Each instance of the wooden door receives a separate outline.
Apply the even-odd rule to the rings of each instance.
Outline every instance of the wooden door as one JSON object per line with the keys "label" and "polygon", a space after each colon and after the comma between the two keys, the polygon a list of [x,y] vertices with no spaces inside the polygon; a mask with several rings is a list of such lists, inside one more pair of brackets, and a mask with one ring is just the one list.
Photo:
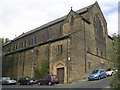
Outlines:
{"label": "wooden door", "polygon": [[57,75],[59,79],[59,83],[64,83],[64,68],[57,68]]}

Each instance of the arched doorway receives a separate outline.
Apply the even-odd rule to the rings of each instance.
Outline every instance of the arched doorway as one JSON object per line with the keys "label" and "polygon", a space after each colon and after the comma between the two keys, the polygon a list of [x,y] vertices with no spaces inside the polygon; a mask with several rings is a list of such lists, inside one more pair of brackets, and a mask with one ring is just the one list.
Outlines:
{"label": "arched doorway", "polygon": [[57,68],[57,75],[59,79],[59,83],[64,83],[64,68]]}
{"label": "arched doorway", "polygon": [[64,63],[60,61],[58,61],[58,62],[54,64],[54,69],[53,70],[54,74],[56,74],[57,75],[59,79],[59,83],[67,83],[66,76],[66,70],[65,63]]}

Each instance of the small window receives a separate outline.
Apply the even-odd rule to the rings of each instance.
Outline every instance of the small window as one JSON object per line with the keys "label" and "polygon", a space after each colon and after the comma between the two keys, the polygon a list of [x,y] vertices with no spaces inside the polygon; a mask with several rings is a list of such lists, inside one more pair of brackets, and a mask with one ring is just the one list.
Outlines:
{"label": "small window", "polygon": [[90,48],[88,46],[88,51],[86,52],[90,53]]}
{"label": "small window", "polygon": [[44,33],[44,40],[46,41],[47,40],[47,36],[48,32],[46,30]]}
{"label": "small window", "polygon": [[98,54],[98,48],[96,48],[97,56]]}
{"label": "small window", "polygon": [[28,41],[26,39],[25,41],[25,45],[27,46],[28,45]]}
{"label": "small window", "polygon": [[48,39],[51,39],[52,37],[52,30],[49,30],[48,33]]}
{"label": "small window", "polygon": [[62,26],[60,24],[60,28],[59,35],[62,36]]}
{"label": "small window", "polygon": [[62,50],[63,46],[61,45],[60,44],[61,48],[61,56],[62,54]]}
{"label": "small window", "polygon": [[57,55],[59,55],[59,44],[57,47]]}
{"label": "small window", "polygon": [[24,46],[23,40],[21,43],[21,48],[25,47]]}
{"label": "small window", "polygon": [[72,15],[70,19],[70,24],[73,25],[74,17]]}
{"label": "small window", "polygon": [[38,43],[37,42],[37,36],[35,36],[34,39],[34,44]]}
{"label": "small window", "polygon": [[10,52],[10,46],[8,49],[8,52]]}
{"label": "small window", "polygon": [[17,50],[17,44],[15,44],[14,49],[15,50]]}
{"label": "small window", "polygon": [[62,55],[63,49],[63,45],[58,45],[57,48],[57,55]]}
{"label": "small window", "polygon": [[19,48],[19,42],[18,44],[18,50]]}
{"label": "small window", "polygon": [[34,38],[32,38],[32,46],[34,43]]}
{"label": "small window", "polygon": [[24,47],[28,46],[27,45],[27,41],[25,39],[24,43]]}
{"label": "small window", "polygon": [[25,42],[23,40],[23,49],[25,46]]}
{"label": "small window", "polygon": [[28,43],[29,47],[31,45],[31,41],[29,39]]}

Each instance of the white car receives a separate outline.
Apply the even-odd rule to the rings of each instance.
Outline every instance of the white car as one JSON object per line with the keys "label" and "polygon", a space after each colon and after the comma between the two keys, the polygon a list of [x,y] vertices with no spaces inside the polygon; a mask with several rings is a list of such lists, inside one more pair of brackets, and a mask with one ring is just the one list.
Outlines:
{"label": "white car", "polygon": [[16,80],[14,80],[9,77],[3,77],[2,79],[1,77],[2,84],[16,84]]}
{"label": "white car", "polygon": [[107,76],[111,76],[115,75],[118,70],[114,68],[110,68],[106,70],[106,74]]}

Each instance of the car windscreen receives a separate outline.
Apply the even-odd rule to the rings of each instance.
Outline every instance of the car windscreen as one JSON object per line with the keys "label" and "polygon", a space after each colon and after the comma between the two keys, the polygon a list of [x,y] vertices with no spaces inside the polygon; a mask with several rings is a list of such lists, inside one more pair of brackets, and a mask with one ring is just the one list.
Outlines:
{"label": "car windscreen", "polygon": [[10,80],[10,78],[2,78],[2,80]]}
{"label": "car windscreen", "polygon": [[116,68],[113,68],[113,70],[116,70]]}
{"label": "car windscreen", "polygon": [[111,71],[111,68],[110,68],[105,71]]}
{"label": "car windscreen", "polygon": [[99,70],[94,70],[91,74],[99,73],[98,72]]}
{"label": "car windscreen", "polygon": [[49,76],[43,76],[45,77],[41,78],[42,79],[49,79]]}
{"label": "car windscreen", "polygon": [[51,78],[53,78],[53,79],[58,77],[56,75],[52,75]]}

